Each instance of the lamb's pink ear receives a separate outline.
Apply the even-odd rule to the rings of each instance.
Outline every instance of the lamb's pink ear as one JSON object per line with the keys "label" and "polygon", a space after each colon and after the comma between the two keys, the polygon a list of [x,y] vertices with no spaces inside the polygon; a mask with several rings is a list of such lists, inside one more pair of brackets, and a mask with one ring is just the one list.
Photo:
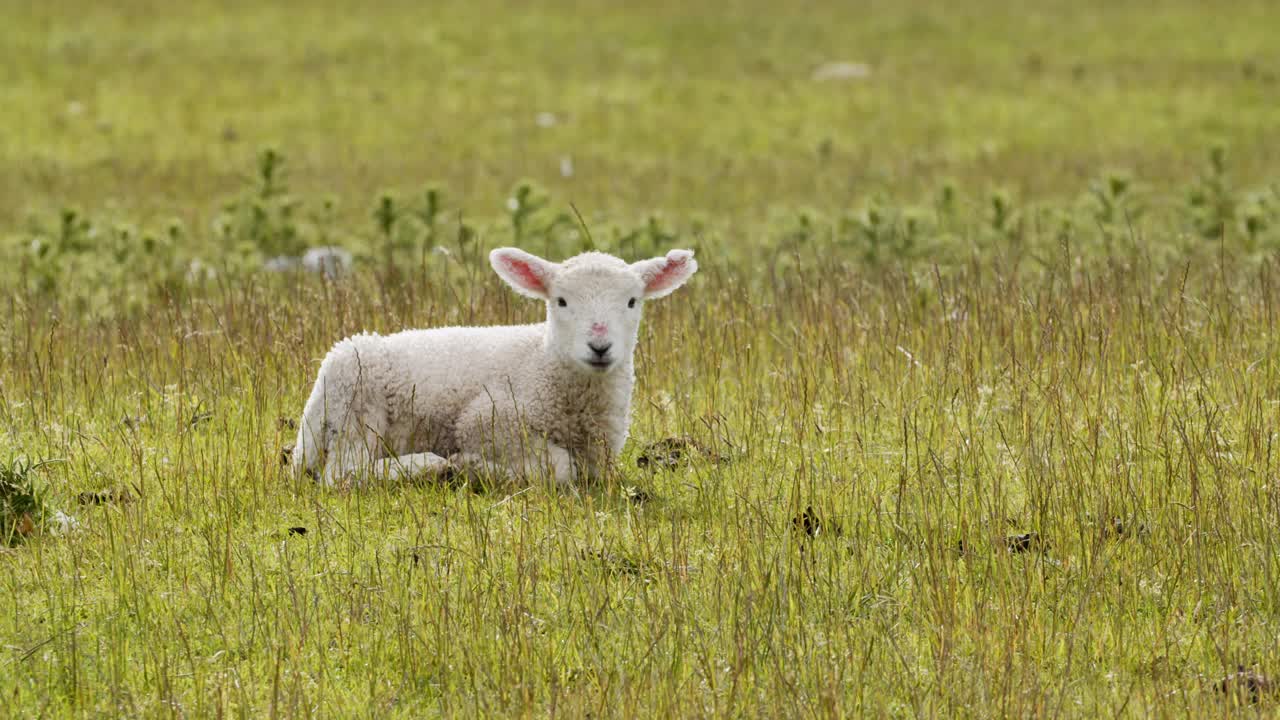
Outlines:
{"label": "lamb's pink ear", "polygon": [[679,249],[670,251],[663,257],[632,263],[631,268],[640,275],[645,284],[644,297],[650,299],[662,297],[671,293],[685,283],[698,270],[693,251]]}
{"label": "lamb's pink ear", "polygon": [[498,248],[491,252],[489,258],[492,266],[499,276],[520,294],[537,299],[547,299],[549,295],[549,287],[556,268],[555,264],[516,248]]}

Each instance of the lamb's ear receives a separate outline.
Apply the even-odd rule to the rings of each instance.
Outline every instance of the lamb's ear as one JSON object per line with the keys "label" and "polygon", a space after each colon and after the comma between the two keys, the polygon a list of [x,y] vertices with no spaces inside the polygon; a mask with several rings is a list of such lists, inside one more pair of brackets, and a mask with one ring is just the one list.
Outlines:
{"label": "lamb's ear", "polygon": [[631,268],[640,275],[645,284],[644,297],[648,299],[660,298],[671,293],[685,283],[698,270],[693,251],[678,249],[670,251],[663,257],[632,263]]}
{"label": "lamb's ear", "polygon": [[547,299],[549,295],[549,287],[557,265],[553,263],[516,248],[498,248],[491,252],[489,258],[492,266],[499,276],[520,294],[537,299]]}

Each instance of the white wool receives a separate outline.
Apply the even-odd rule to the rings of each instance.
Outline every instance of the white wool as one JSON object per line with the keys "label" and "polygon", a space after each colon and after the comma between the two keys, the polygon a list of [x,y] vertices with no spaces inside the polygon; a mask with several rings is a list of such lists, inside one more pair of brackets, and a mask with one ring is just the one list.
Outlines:
{"label": "white wool", "polygon": [[386,336],[365,333],[342,340],[326,355],[301,420],[293,459],[297,470],[317,471],[323,464],[322,480],[329,483],[348,476],[370,474],[392,477],[464,467],[478,468],[514,479],[546,471],[563,484],[580,475],[597,478],[624,446],[628,431],[634,376],[633,358],[643,302],[673,292],[697,270],[692,251],[675,250],[662,257],[630,264],[604,253],[586,253],[556,264],[512,248],[500,248],[489,256],[496,272],[519,293],[545,301],[548,321],[531,325],[410,330]]}

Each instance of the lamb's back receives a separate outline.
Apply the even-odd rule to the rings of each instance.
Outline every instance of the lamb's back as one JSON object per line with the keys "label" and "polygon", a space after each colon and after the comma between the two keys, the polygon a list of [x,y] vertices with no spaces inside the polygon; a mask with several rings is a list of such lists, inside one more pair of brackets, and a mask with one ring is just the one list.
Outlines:
{"label": "lamb's back", "polygon": [[434,413],[453,415],[479,393],[506,385],[512,377],[524,375],[531,360],[539,356],[542,351],[544,324],[531,325],[478,327],[450,327],[404,331],[383,337],[388,369],[387,389],[388,397],[415,398],[411,404],[419,408],[430,407]]}

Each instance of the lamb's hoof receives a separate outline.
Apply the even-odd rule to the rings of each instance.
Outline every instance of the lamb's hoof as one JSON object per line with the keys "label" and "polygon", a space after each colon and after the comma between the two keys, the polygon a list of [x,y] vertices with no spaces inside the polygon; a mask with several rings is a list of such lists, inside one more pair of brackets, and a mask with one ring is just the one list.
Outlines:
{"label": "lamb's hoof", "polygon": [[453,463],[449,462],[438,472],[438,477],[440,481],[449,486],[454,486],[460,481],[465,480],[463,470]]}
{"label": "lamb's hoof", "polygon": [[463,458],[455,456],[448,458],[446,465],[438,476],[442,484],[451,489],[468,489],[474,492],[480,492],[484,490],[483,474],[478,472],[479,466],[469,463]]}
{"label": "lamb's hoof", "polygon": [[423,456],[414,455],[395,468],[387,467],[383,470],[391,477],[396,477],[395,472],[399,473],[400,481],[413,485],[453,484],[455,476],[462,472],[455,464],[444,458],[429,454]]}

